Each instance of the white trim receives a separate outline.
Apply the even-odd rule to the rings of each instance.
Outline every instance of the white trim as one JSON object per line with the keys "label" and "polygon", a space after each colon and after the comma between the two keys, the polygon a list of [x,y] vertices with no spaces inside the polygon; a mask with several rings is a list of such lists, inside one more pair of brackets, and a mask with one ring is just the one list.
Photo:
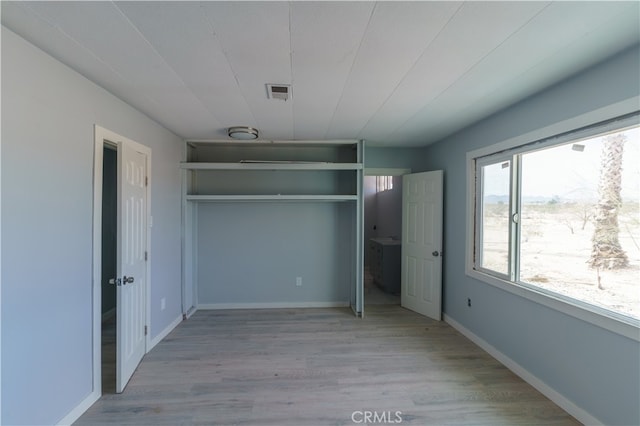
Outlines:
{"label": "white trim", "polygon": [[101,395],[101,391],[96,391],[94,390],[79,404],[70,412],[66,416],[55,424],[63,426],[74,424],[73,423],[77,420],[97,401],[98,401]]}
{"label": "white trim", "polygon": [[640,341],[640,321],[616,315],[606,310],[593,306],[572,301],[559,295],[557,296],[493,276],[474,269],[475,231],[475,204],[476,190],[475,167],[476,159],[518,147],[533,142],[558,135],[638,111],[640,96],[634,97],[545,127],[486,147],[467,152],[466,157],[467,170],[466,197],[466,230],[465,253],[465,272],[467,276],[478,280],[576,318],[636,341]]}
{"label": "white trim", "polygon": [[186,139],[186,144],[213,144],[228,145],[233,144],[254,145],[258,146],[271,144],[276,145],[283,145],[310,146],[335,145],[354,144],[358,142],[358,139],[348,139],[326,140],[268,140],[258,139],[244,141],[235,139]]}
{"label": "white trim", "polygon": [[193,258],[190,262],[191,267],[193,268],[191,276],[192,305],[193,313],[197,310],[199,294],[199,281],[197,272],[199,269],[199,243],[197,230],[197,226],[199,222],[199,209],[197,206],[193,208],[191,218],[192,220],[190,229],[191,235],[190,243],[193,246],[191,251]]}
{"label": "white trim", "polygon": [[[96,125],[94,127],[94,162],[93,191],[94,195],[93,204],[93,282],[92,289],[93,295],[92,299],[93,321],[92,339],[93,357],[93,387],[91,395],[95,395],[94,402],[100,398],[102,390],[101,345],[101,330],[102,320],[101,309],[102,235],[102,192],[103,170],[104,129]],[[80,409],[85,401],[75,408],[70,414]],[[90,404],[82,409],[81,413],[89,409]]]}
{"label": "white trim", "polygon": [[[351,256],[351,262],[355,262],[355,272],[351,279],[355,279],[356,292],[355,311],[356,317],[364,318],[365,312],[364,270],[364,174],[362,169],[357,172],[357,187],[356,191],[357,197],[354,226],[356,227],[355,238],[355,246],[350,251],[352,254],[355,247],[356,254],[355,259]],[[357,148],[357,161],[364,166],[365,160],[365,141],[361,140]]]}
{"label": "white trim", "polygon": [[604,309],[599,310],[597,307],[585,306],[565,299],[560,295],[556,296],[537,289],[523,286],[519,284],[508,281],[474,270],[466,274],[471,277],[526,299],[550,308],[562,313],[584,321],[640,343],[640,333],[639,326],[631,322],[631,318],[626,321],[621,318],[613,317],[611,313]]}
{"label": "white trim", "polygon": [[446,323],[450,325],[459,332],[488,353],[494,358],[544,395],[583,424],[590,425],[603,425],[604,423],[599,420],[584,409],[574,403],[516,362],[501,352],[493,346],[475,334],[446,314],[444,314],[444,319]]}
{"label": "white trim", "polygon": [[219,310],[242,309],[276,309],[299,308],[322,308],[345,307],[349,307],[351,303],[347,302],[281,302],[259,303],[230,303],[208,304],[199,304],[197,307],[198,310]]}
{"label": "white trim", "polygon": [[[2,383],[2,342],[2,327],[0,327],[0,384]],[[0,274],[0,318],[2,318],[2,274]],[[2,209],[2,198],[0,195],[0,241],[2,241],[1,234],[2,224],[1,215]],[[0,423],[2,420],[2,386],[0,385]],[[2,188],[1,181],[1,165],[2,163],[1,158],[2,157],[1,140],[2,138],[0,134],[0,188]],[[2,244],[0,244],[0,272],[2,269],[2,259],[1,248]],[[1,54],[0,57],[0,82],[1,80],[2,69],[1,62],[2,64]],[[0,118],[1,116],[1,106],[2,102],[0,102]]]}
{"label": "white trim", "polygon": [[[197,310],[197,293],[198,293],[196,273],[197,269],[197,258],[198,254],[196,226],[198,222],[198,206],[197,202],[187,201],[187,194],[191,191],[190,182],[193,184],[193,178],[188,169],[181,169],[181,272],[181,297],[182,315],[188,318]],[[189,142],[184,142],[182,149],[182,157],[183,161],[187,161],[190,147]],[[186,306],[187,296],[187,292],[191,292],[191,306]],[[188,245],[191,256],[187,259]]]}
{"label": "white trim", "polygon": [[[188,309],[185,304],[186,302],[186,287],[187,283],[186,262],[185,256],[186,252],[187,234],[187,222],[186,218],[187,206],[186,198],[187,190],[187,177],[189,172],[187,170],[181,169],[181,245],[181,310],[183,315],[186,315]],[[186,162],[188,147],[186,142],[182,144],[182,160]]]}
{"label": "white trim", "polygon": [[309,201],[316,202],[336,202],[357,201],[359,195],[186,195],[185,197],[186,201],[197,202],[227,202],[231,201],[246,202],[259,202],[263,201],[270,202],[276,201],[291,202],[305,202]]}
{"label": "white trim", "polygon": [[150,344],[147,349],[146,353],[148,353],[159,343],[172,331],[183,321],[183,317],[181,313],[177,318],[173,321],[163,330],[151,340]]}
{"label": "white trim", "polygon": [[359,163],[313,163],[295,162],[287,163],[269,162],[235,163],[229,162],[225,163],[203,162],[183,162],[179,164],[181,169],[194,170],[266,170],[270,171],[274,170],[317,171],[354,170],[361,170],[364,166]]}
{"label": "white trim", "polygon": [[198,309],[194,306],[193,305],[184,315],[184,319],[189,319]]}
{"label": "white trim", "polygon": [[364,176],[400,176],[411,173],[411,168],[369,168],[365,167],[364,172]]}

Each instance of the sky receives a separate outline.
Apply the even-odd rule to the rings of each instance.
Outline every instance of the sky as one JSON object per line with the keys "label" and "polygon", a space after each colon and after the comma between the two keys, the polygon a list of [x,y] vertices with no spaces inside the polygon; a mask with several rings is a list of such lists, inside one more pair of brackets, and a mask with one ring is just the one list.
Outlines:
{"label": "sky", "polygon": [[[560,198],[565,200],[597,199],[597,190],[599,181],[603,134],[596,137],[523,155],[522,186],[523,201],[528,197]],[[623,153],[622,189],[621,194],[624,201],[640,200],[640,126],[621,132],[615,132],[611,134],[624,133],[627,137]],[[508,195],[508,175],[510,167],[504,169],[499,165],[485,168],[485,195]],[[585,146],[583,152],[572,149],[574,143]]]}

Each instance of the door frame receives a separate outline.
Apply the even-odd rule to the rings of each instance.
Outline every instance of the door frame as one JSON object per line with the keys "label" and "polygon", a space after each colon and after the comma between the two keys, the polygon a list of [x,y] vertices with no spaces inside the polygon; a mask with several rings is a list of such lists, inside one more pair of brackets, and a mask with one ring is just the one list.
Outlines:
{"label": "door frame", "polygon": [[[368,167],[365,167],[363,172],[362,205],[362,228],[363,228],[361,240],[362,240],[362,269],[363,283],[364,281],[364,270],[365,264],[364,260],[366,255],[365,251],[369,249],[368,241],[365,240],[365,236],[366,232],[364,228],[366,220],[366,212],[364,194],[364,177],[390,176],[399,177],[412,173],[412,168],[399,168],[377,167],[372,168]],[[364,295],[364,288],[363,293]]]}
{"label": "door frame", "polygon": [[364,176],[402,176],[406,174],[412,174],[412,168],[364,168]]}
{"label": "door frame", "polygon": [[[146,239],[146,250],[148,254],[148,259],[146,263],[145,296],[145,320],[148,327],[151,323],[150,308],[151,247],[150,243],[151,239],[151,175],[151,149],[143,145],[100,126],[94,124],[94,144],[93,209],[93,252],[92,291],[93,333],[92,341],[93,345],[93,383],[92,396],[97,400],[102,394],[102,382],[101,329],[102,325],[101,302],[102,236],[102,210],[103,156],[103,148],[107,144],[119,150],[119,144],[127,144],[146,155],[148,183],[146,187],[147,202],[146,207],[146,222],[147,226]],[[147,332],[145,339],[145,354],[151,349],[151,333]]]}

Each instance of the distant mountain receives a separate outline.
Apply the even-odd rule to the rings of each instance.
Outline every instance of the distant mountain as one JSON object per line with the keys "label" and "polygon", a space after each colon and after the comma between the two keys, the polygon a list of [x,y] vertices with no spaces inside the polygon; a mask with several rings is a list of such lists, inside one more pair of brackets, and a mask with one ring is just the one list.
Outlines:
{"label": "distant mountain", "polygon": [[[523,204],[546,204],[551,202],[564,203],[570,203],[583,201],[593,203],[597,201],[597,200],[590,198],[586,199],[569,196],[570,197],[548,196],[525,196],[522,200]],[[489,195],[484,198],[486,204],[508,204],[510,198],[506,195]]]}
{"label": "distant mountain", "polygon": [[484,202],[487,204],[507,204],[509,201],[509,196],[507,195],[489,195],[484,197]]}

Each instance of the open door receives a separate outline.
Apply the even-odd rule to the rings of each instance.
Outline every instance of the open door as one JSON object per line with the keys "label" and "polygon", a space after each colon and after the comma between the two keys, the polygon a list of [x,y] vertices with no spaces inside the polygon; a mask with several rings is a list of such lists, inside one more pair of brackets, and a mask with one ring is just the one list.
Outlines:
{"label": "open door", "polygon": [[402,253],[401,306],[437,320],[441,320],[442,278],[442,233],[443,199],[443,171],[428,172],[404,175],[403,179],[402,234]]}
{"label": "open door", "polygon": [[146,297],[147,219],[148,215],[147,196],[147,155],[134,144],[127,142],[118,142],[118,242],[117,311],[116,364],[116,392],[121,394],[146,351]]}

